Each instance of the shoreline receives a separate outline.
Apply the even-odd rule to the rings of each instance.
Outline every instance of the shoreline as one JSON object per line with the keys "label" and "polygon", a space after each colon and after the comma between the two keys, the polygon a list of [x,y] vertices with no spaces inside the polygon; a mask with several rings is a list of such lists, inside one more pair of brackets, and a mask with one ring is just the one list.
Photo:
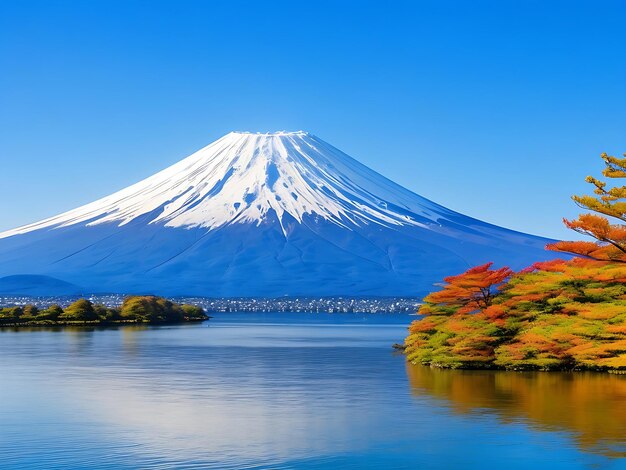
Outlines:
{"label": "shoreline", "polygon": [[142,325],[146,326],[169,325],[174,325],[188,323],[199,323],[210,320],[212,316],[206,316],[206,318],[200,318],[186,319],[181,321],[159,322],[151,322],[136,320],[104,321],[63,321],[61,322],[43,321],[23,322],[0,324],[0,330],[6,328],[21,328],[32,327],[36,328],[53,327],[100,327],[119,326]]}
{"label": "shoreline", "polygon": [[408,363],[414,366],[428,367],[432,369],[443,370],[478,371],[533,372],[543,372],[547,373],[554,372],[584,372],[607,373],[617,375],[626,375],[626,369],[615,369],[599,366],[595,367],[587,366],[578,366],[569,368],[565,367],[543,368],[527,366],[507,367],[490,364],[464,364],[456,366],[450,366],[434,363],[424,363],[411,361],[407,359]]}

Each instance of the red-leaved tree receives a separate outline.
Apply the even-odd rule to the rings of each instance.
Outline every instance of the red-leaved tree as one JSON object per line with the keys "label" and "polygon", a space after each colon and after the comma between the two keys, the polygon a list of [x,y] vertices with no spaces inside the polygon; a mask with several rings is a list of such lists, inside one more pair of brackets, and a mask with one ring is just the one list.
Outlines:
{"label": "red-leaved tree", "polygon": [[461,314],[482,311],[491,305],[499,286],[514,273],[507,267],[496,269],[490,269],[493,263],[486,264],[474,267],[461,274],[444,278],[445,283],[440,290],[432,293],[424,298],[424,303],[420,308],[418,314],[437,314],[442,315]]}

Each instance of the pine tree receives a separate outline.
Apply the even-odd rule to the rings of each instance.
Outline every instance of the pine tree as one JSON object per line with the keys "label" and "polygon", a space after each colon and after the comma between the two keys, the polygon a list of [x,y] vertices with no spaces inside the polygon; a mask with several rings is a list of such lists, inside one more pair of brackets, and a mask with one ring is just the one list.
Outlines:
{"label": "pine tree", "polygon": [[[612,224],[606,216],[616,219],[622,222],[626,222],[626,186],[616,186],[608,188],[607,183],[588,175],[586,181],[594,186],[594,195],[573,196],[572,199],[581,207],[596,213],[581,214],[576,220],[563,219],[566,226],[576,232],[590,236],[596,240],[595,242],[579,241],[562,241],[547,245],[547,249],[554,251],[566,252],[603,261],[626,262],[626,225],[622,223]],[[605,163],[605,167],[602,173],[605,177],[615,179],[626,178],[626,153],[623,158],[617,158],[603,153],[601,157]]]}

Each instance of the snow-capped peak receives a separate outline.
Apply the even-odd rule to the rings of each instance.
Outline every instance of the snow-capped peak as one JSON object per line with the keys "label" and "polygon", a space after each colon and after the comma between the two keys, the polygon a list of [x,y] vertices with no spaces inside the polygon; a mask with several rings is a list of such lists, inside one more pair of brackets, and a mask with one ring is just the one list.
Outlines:
{"label": "snow-capped peak", "polygon": [[319,217],[345,227],[368,224],[399,225],[422,225],[418,220],[428,219],[435,221],[447,213],[445,209],[391,182],[315,136],[303,131],[291,132],[281,131],[272,133],[232,132],[170,167],[140,182],[94,202],[49,219],[2,233],[1,238],[45,228],[56,228],[79,224],[91,226],[106,223],[124,225],[141,216],[147,217],[147,223],[174,227],[204,227],[212,229],[231,224],[244,223],[260,224],[272,213],[282,223],[288,215],[301,223],[306,216]]}
{"label": "snow-capped peak", "polygon": [[281,130],[283,131],[269,132],[265,133],[261,132],[239,131],[232,131],[231,134],[251,135],[268,136],[289,136],[298,135],[302,136],[309,135],[309,133],[301,130],[297,131],[291,131]]}

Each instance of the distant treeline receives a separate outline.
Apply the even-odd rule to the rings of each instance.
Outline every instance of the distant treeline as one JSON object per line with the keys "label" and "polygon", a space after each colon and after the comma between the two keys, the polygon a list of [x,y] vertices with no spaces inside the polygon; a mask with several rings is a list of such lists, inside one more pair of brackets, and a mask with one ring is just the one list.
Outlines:
{"label": "distant treeline", "polygon": [[154,296],[128,296],[119,308],[113,308],[100,304],[94,304],[86,299],[80,299],[65,308],[55,304],[43,309],[31,304],[0,309],[0,326],[26,326],[98,324],[133,323],[173,323],[189,321],[201,321],[209,318],[203,308],[193,305],[175,303],[163,298]]}

